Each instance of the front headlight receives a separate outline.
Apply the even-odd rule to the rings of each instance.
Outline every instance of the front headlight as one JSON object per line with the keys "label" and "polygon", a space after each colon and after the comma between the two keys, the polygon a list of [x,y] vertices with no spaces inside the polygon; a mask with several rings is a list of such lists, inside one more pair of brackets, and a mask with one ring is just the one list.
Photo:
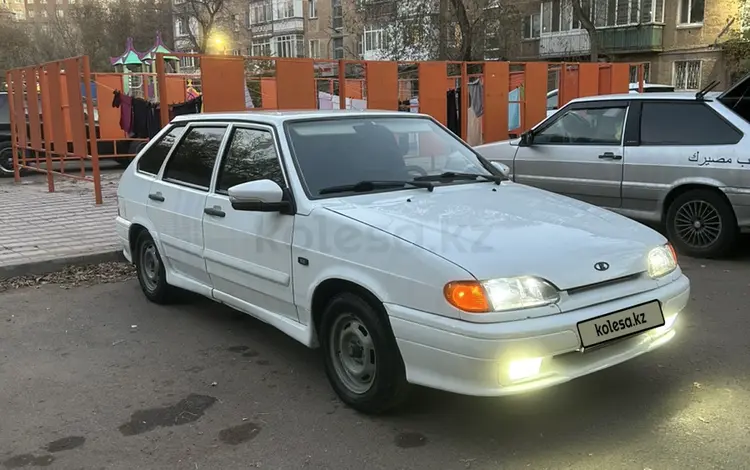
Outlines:
{"label": "front headlight", "polygon": [[677,267],[677,256],[671,244],[667,244],[655,248],[650,251],[647,256],[648,273],[650,277],[656,279],[664,276],[674,271]]}
{"label": "front headlight", "polygon": [[457,281],[446,284],[444,291],[445,298],[450,304],[459,309],[471,313],[478,313],[499,312],[537,307],[557,302],[559,298],[559,292],[553,285],[542,279],[530,276],[519,276],[521,277],[504,278],[481,281]]}

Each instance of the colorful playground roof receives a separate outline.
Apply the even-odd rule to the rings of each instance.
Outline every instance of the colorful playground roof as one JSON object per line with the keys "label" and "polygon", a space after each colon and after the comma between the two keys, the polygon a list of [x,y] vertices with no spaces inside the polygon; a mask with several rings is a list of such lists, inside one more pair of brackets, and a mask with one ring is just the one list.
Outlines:
{"label": "colorful playground roof", "polygon": [[[173,52],[164,45],[160,32],[157,32],[155,44],[147,51],[142,53],[135,50],[132,37],[127,38],[126,51],[118,57],[110,57],[110,61],[112,66],[121,65],[129,66],[134,65],[142,65],[155,59],[157,53],[170,54]],[[165,56],[165,60],[179,60],[174,56]]]}

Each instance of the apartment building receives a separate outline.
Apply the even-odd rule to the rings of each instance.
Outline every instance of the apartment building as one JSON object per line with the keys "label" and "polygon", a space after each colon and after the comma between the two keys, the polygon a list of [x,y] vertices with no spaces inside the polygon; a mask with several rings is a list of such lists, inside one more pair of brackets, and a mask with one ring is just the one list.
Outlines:
{"label": "apartment building", "polygon": [[251,0],[248,5],[247,22],[251,37],[251,45],[247,50],[245,54],[255,56],[294,57],[304,57],[306,53],[304,31],[305,33],[304,7],[305,3],[301,0]]}
{"label": "apartment building", "polygon": [[305,38],[308,57],[326,59],[356,59],[360,57],[362,52],[358,50],[359,44],[359,38],[357,34],[353,34],[348,31],[358,29],[352,20],[352,11],[345,11],[342,0],[305,0]]}
{"label": "apartment building", "polygon": [[[196,6],[190,3],[200,0],[174,0],[173,6],[174,42],[174,49],[179,52],[196,53],[204,46],[203,53],[217,54],[240,55],[245,54],[249,49],[251,43],[246,19],[247,15],[246,4],[238,0],[229,0],[223,3],[221,9],[212,18],[208,17],[197,18],[194,14],[195,10],[201,12],[205,15],[206,7],[216,8],[219,4],[211,4],[210,0],[201,0]],[[189,70],[195,67],[194,59],[189,58],[182,58],[181,63],[183,70]],[[204,36],[208,23],[213,23],[210,33],[210,37],[204,42]]]}
{"label": "apartment building", "polygon": [[0,21],[16,21],[25,19],[25,4],[24,0],[0,0]]}
{"label": "apartment building", "polygon": [[[601,60],[640,62],[644,63],[646,80],[655,83],[671,84],[680,90],[697,90],[714,78],[726,85],[727,79],[722,57],[721,44],[732,32],[741,29],[743,0],[717,0],[709,2],[700,0],[582,0],[582,5],[597,30],[596,39]],[[522,53],[524,59],[543,59],[553,61],[569,61],[588,60],[590,56],[590,37],[573,13],[572,0],[546,0],[530,7],[523,20]],[[631,80],[636,81],[635,69],[631,69]]]}
{"label": "apartment building", "polygon": [[76,3],[76,0],[19,0],[0,0],[6,2],[5,4],[16,14],[16,19],[43,23],[56,16],[61,18],[65,16],[68,6]]}

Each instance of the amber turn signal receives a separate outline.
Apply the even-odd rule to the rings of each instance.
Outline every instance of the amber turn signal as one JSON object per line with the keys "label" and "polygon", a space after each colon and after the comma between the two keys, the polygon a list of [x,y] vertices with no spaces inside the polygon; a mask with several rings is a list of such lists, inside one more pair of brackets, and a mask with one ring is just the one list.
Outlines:
{"label": "amber turn signal", "polygon": [[485,313],[491,310],[483,286],[477,281],[456,281],[445,284],[444,291],[444,296],[449,303],[460,310],[470,313]]}

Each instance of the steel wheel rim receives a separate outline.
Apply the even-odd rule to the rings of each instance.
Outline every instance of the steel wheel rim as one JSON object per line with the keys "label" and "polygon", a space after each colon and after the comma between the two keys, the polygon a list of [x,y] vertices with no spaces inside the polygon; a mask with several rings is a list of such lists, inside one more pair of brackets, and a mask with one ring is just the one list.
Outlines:
{"label": "steel wheel rim", "polygon": [[361,395],[369,391],[374,383],[377,367],[375,347],[371,335],[362,322],[350,314],[342,314],[335,321],[332,330],[329,353],[337,376],[348,390],[355,394]]}
{"label": "steel wheel rim", "polygon": [[695,200],[686,202],[677,210],[674,223],[676,232],[680,239],[689,246],[696,248],[705,248],[710,246],[717,242],[721,234],[723,228],[723,224],[718,210],[711,204],[705,201],[699,200]]}
{"label": "steel wheel rim", "polygon": [[8,174],[12,174],[14,171],[13,167],[12,148],[7,148],[0,150],[0,172]]}
{"label": "steel wheel rim", "polygon": [[153,242],[146,242],[142,248],[140,256],[140,270],[141,278],[147,290],[151,292],[155,291],[158,287],[159,277],[160,263],[156,248]]}

